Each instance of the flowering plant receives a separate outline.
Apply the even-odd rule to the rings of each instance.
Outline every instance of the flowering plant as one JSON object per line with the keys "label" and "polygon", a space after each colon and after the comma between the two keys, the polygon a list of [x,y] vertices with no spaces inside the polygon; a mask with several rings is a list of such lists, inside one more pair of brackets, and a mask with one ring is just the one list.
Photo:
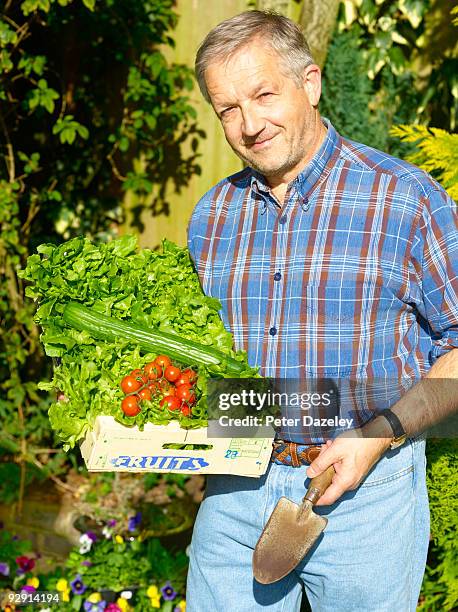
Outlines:
{"label": "flowering plant", "polygon": [[[141,535],[141,513],[136,513],[128,518],[124,527],[111,520],[99,528],[82,534],[79,544],[71,551],[64,565],[45,575],[31,576],[35,560],[29,555],[19,555],[15,567],[24,568],[24,574],[20,577],[22,588],[33,591],[37,589],[55,591],[60,595],[60,604],[48,603],[41,612],[75,612],[130,612],[147,610],[163,612],[184,612],[186,605],[184,596],[188,559],[183,551],[173,552],[166,549],[158,539],[143,539]],[[24,606],[21,611],[39,612],[40,608]],[[8,571],[0,565],[0,579],[2,570]]]}
{"label": "flowering plant", "polygon": [[32,578],[32,572],[35,568],[36,558],[32,553],[32,547],[30,542],[26,540],[22,540],[3,528],[3,524],[0,522],[0,590],[10,589],[15,590],[19,590],[22,585],[26,585],[27,581]]}

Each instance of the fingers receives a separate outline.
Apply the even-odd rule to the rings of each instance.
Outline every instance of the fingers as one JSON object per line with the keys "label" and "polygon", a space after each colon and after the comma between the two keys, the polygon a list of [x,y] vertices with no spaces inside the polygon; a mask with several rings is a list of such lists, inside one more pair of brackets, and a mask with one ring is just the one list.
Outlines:
{"label": "fingers", "polygon": [[320,455],[311,463],[307,469],[306,473],[309,478],[313,478],[317,476],[323,472],[338,459],[335,454],[331,443],[329,444],[327,443],[321,450]]}
{"label": "fingers", "polygon": [[320,498],[316,504],[318,506],[326,505],[330,505],[336,502],[348,489],[347,485],[346,485],[335,475],[333,481],[325,492]]}

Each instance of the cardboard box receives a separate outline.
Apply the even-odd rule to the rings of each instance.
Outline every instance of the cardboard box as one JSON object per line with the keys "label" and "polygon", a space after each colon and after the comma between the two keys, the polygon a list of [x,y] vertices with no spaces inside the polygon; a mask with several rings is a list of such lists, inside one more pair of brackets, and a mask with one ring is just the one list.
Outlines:
{"label": "cardboard box", "polygon": [[[142,432],[136,427],[126,427],[118,423],[110,416],[98,416],[93,430],[88,433],[79,448],[89,471],[99,472],[103,471],[142,472],[169,472],[185,474],[228,474],[260,477],[266,472],[272,451],[273,429],[271,438],[208,438],[206,428],[183,430],[177,421],[172,421],[166,426],[160,426],[147,423]],[[207,445],[212,448],[200,450],[179,450],[163,448],[165,444],[192,444]]]}

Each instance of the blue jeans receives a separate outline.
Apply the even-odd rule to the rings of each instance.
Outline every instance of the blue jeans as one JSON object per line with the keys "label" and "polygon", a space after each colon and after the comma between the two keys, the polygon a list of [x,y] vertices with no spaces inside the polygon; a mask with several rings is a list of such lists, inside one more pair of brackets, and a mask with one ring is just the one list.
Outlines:
{"label": "blue jeans", "polygon": [[305,473],[306,466],[297,468],[270,463],[267,473],[259,479],[245,477],[212,475],[208,477],[206,492],[197,516],[191,545],[187,592],[187,612],[295,612],[299,610],[303,583],[313,612],[410,612],[415,610],[424,572],[429,539],[429,511],[425,478],[425,441],[412,439],[399,449],[387,453],[374,467],[357,490],[345,493],[334,505],[315,508],[316,512],[328,517],[328,525],[310,552],[294,571],[280,581],[269,585],[262,585],[253,578],[252,569],[253,550],[264,526],[281,495],[300,503],[308,483]]}

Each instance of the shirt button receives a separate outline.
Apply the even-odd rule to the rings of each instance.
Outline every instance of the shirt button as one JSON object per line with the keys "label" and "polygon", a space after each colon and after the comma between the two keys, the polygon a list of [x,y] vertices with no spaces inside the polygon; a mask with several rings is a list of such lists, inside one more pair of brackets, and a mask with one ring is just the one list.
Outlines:
{"label": "shirt button", "polygon": [[279,222],[281,224],[285,224],[287,222],[287,218],[286,215],[282,215],[284,216],[280,217]]}
{"label": "shirt button", "polygon": [[280,281],[282,277],[281,273],[280,272],[276,272],[273,277],[274,280],[276,281]]}
{"label": "shirt button", "polygon": [[271,327],[269,331],[269,333],[271,336],[275,336],[277,334],[277,330],[276,327]]}

